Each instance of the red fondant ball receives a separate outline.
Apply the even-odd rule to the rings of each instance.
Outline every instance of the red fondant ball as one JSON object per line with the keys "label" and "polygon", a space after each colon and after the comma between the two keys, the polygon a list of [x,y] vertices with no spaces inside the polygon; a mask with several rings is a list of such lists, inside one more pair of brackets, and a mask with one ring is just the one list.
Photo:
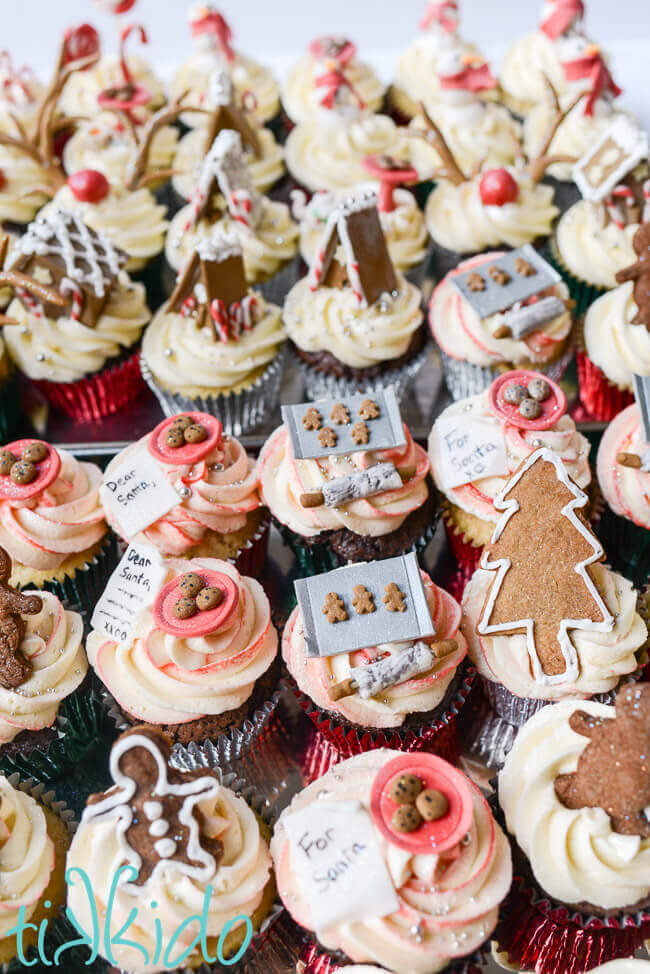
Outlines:
{"label": "red fondant ball", "polygon": [[110,185],[104,174],[96,170],[89,169],[79,171],[73,174],[68,177],[68,185],[74,196],[79,202],[94,203],[99,203],[107,196],[110,190]]}
{"label": "red fondant ball", "polygon": [[518,183],[506,168],[489,169],[483,176],[479,185],[480,196],[484,205],[502,206],[516,200],[518,195]]}

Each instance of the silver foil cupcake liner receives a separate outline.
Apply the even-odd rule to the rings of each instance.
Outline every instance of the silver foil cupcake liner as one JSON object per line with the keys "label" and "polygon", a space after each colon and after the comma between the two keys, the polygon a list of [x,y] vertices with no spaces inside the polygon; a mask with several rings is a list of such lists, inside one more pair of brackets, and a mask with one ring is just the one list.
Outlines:
{"label": "silver foil cupcake liner", "polygon": [[291,368],[297,368],[301,374],[307,399],[313,400],[324,398],[349,396],[359,392],[371,394],[375,390],[384,388],[389,385],[394,386],[398,401],[404,393],[407,387],[421,369],[431,352],[431,346],[427,343],[421,351],[407,363],[399,368],[387,369],[375,378],[357,380],[341,378],[334,375],[320,372],[292,353],[289,360]]}
{"label": "silver foil cupcake liner", "polygon": [[284,346],[251,386],[240,391],[214,395],[191,397],[164,388],[158,385],[144,357],[140,356],[140,367],[144,380],[156,397],[165,416],[169,417],[181,412],[196,411],[205,412],[220,419],[226,434],[238,436],[251,430],[273,411],[277,403],[285,360],[285,351]]}
{"label": "silver foil cupcake liner", "polygon": [[[444,378],[448,389],[453,399],[459,400],[484,392],[504,370],[490,367],[484,367],[451,357],[445,353],[442,349],[438,349],[441,361]],[[557,382],[563,377],[574,355],[574,347],[569,347],[560,358],[545,367],[534,366],[535,369]],[[518,368],[515,364],[511,368]]]}
{"label": "silver foil cupcake liner", "polygon": [[254,289],[261,292],[265,300],[282,307],[288,293],[301,277],[300,268],[300,257],[298,255],[266,281],[252,285]]}

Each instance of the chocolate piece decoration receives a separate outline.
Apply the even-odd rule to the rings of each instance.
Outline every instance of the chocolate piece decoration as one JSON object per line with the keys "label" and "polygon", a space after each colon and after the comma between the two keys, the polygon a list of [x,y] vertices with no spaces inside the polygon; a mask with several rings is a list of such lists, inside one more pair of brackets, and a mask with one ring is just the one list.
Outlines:
{"label": "chocolate piece decoration", "polygon": [[322,611],[329,623],[334,623],[346,621],[349,617],[342,599],[335,593],[329,593],[326,597]]}
{"label": "chocolate piece decoration", "polygon": [[377,403],[373,400],[369,399],[365,399],[359,408],[358,415],[364,421],[376,419],[380,417],[380,409]]}
{"label": "chocolate piece decoration", "polygon": [[397,833],[410,833],[416,831],[422,823],[422,818],[419,812],[415,806],[411,804],[404,804],[397,808],[393,814],[391,821],[392,826]]}
{"label": "chocolate piece decoration", "polygon": [[529,261],[521,257],[517,257],[514,263],[515,270],[519,274],[526,277],[534,276],[536,274],[536,270]]}
{"label": "chocolate piece decoration", "polygon": [[6,551],[0,547],[0,685],[5,689],[14,690],[23,684],[29,677],[32,671],[32,664],[22,653],[20,648],[25,635],[25,623],[21,614],[32,615],[38,614],[42,609],[42,599],[35,595],[26,595],[10,586],[9,581],[11,574],[11,559]]}
{"label": "chocolate piece decoration", "polygon": [[527,387],[519,383],[513,383],[504,390],[503,396],[506,402],[516,405],[520,404],[528,395]]}
{"label": "chocolate piece decoration", "polygon": [[223,600],[223,593],[221,589],[215,586],[209,586],[201,589],[196,598],[196,605],[200,611],[207,611],[220,605]]}
{"label": "chocolate piece decoration", "polygon": [[[365,307],[373,304],[384,294],[391,295],[398,290],[398,279],[391,260],[377,210],[377,201],[374,194],[367,194],[342,204],[332,211],[328,217],[322,240],[309,273],[309,285],[313,291],[320,287],[351,288],[360,306]],[[335,257],[340,246],[346,263],[342,264]]]}
{"label": "chocolate piece decoration", "polygon": [[490,276],[499,286],[504,286],[510,283],[511,279],[510,275],[502,268],[498,267],[497,265],[493,265],[487,270]]}
{"label": "chocolate piece decoration", "polygon": [[632,324],[643,324],[650,332],[650,223],[642,223],[633,236],[633,246],[638,259],[634,264],[617,272],[616,279],[619,284],[629,281],[633,281],[633,292],[634,300],[637,306],[637,313],[632,320]]}
{"label": "chocolate piece decoration", "polygon": [[4,449],[0,453],[0,475],[8,475],[10,472],[13,465],[17,459],[11,451]]}
{"label": "chocolate piece decoration", "polygon": [[538,402],[543,402],[547,400],[551,394],[551,389],[549,383],[540,376],[529,381],[527,388],[528,395]]}
{"label": "chocolate piece decoration", "polygon": [[22,460],[32,463],[37,463],[45,459],[48,454],[48,450],[45,444],[41,442],[36,441],[28,444],[24,449],[22,455]]}
{"label": "chocolate piece decoration", "polygon": [[467,287],[474,292],[480,292],[485,290],[487,286],[483,277],[479,273],[473,272],[467,277]]}
{"label": "chocolate piece decoration", "polygon": [[200,575],[194,572],[190,572],[183,575],[179,581],[179,588],[183,595],[190,598],[197,596],[204,586],[204,582]]}
{"label": "chocolate piece decoration", "polygon": [[307,410],[303,417],[302,424],[305,430],[317,430],[321,429],[322,423],[322,415],[317,409],[312,407]]}
{"label": "chocolate piece decoration", "polygon": [[204,426],[200,424],[192,424],[184,430],[183,436],[186,443],[201,443],[207,439],[208,434]]}
{"label": "chocolate piece decoration", "polygon": [[573,168],[572,177],[584,199],[597,203],[605,199],[636,167],[648,154],[648,137],[630,118],[619,114],[612,124],[576,164]]}
{"label": "chocolate piece decoration", "polygon": [[138,870],[137,878],[124,884],[124,889],[129,893],[143,895],[149,886],[155,884],[162,872],[170,869],[187,877],[191,882],[206,886],[214,877],[224,850],[219,839],[201,834],[205,821],[198,807],[199,803],[212,800],[216,802],[221,786],[216,776],[207,771],[181,772],[169,765],[173,743],[163,732],[150,726],[138,726],[126,732],[114,743],[110,757],[110,771],[116,785],[104,793],[90,796],[82,817],[84,822],[117,820],[116,830],[117,840],[123,860]]}
{"label": "chocolate piece decoration", "polygon": [[197,605],[194,599],[190,597],[183,597],[177,601],[173,607],[172,612],[175,619],[187,619],[193,617],[197,611]]}
{"label": "chocolate piece decoration", "polygon": [[643,465],[642,457],[636,454],[625,452],[619,452],[616,456],[616,461],[619,465],[633,469],[641,469]]}
{"label": "chocolate piece decoration", "polygon": [[427,789],[419,793],[415,801],[415,806],[422,818],[426,822],[435,821],[443,817],[447,814],[449,807],[449,803],[447,797],[441,792],[435,789]]}
{"label": "chocolate piece decoration", "polygon": [[184,431],[179,427],[169,429],[165,437],[165,442],[170,448],[175,449],[182,447],[185,443]]}
{"label": "chocolate piece decoration", "polygon": [[[95,326],[107,303],[120,271],[127,263],[128,255],[114,246],[107,236],[88,227],[78,213],[55,210],[33,221],[17,245],[18,254],[11,268],[0,275],[0,280],[6,279],[9,274],[19,275],[16,285],[16,295],[29,312],[32,301],[23,294],[24,289],[42,301],[45,315],[50,318],[69,317],[90,328]],[[44,273],[48,274],[53,286],[44,289],[37,281]]]}
{"label": "chocolate piece decoration", "polygon": [[422,790],[422,785],[420,780],[416,775],[409,773],[403,773],[396,778],[391,784],[388,791],[388,795],[392,801],[399,805],[414,803],[416,799]]}
{"label": "chocolate piece decoration", "polygon": [[554,782],[555,792],[559,800],[569,809],[601,808],[609,815],[612,828],[616,833],[650,838],[650,775],[648,771],[648,757],[650,753],[650,683],[632,683],[624,685],[618,692],[615,701],[615,716],[608,718],[597,717],[584,711],[576,710],[570,716],[569,725],[574,732],[588,738],[589,742],[581,753],[574,773],[557,775]]}
{"label": "chocolate piece decoration", "polygon": [[354,608],[357,614],[368,614],[376,611],[373,594],[363,585],[359,584],[354,587],[354,594],[352,602]]}
{"label": "chocolate piece decoration", "polygon": [[336,446],[338,439],[336,432],[330,427],[325,426],[319,433],[318,440],[323,448]]}
{"label": "chocolate piece decoration", "polygon": [[406,607],[404,595],[395,582],[390,582],[385,589],[385,593],[382,600],[389,612],[406,612]]}
{"label": "chocolate piece decoration", "polygon": [[194,422],[191,417],[187,415],[179,415],[173,419],[171,424],[171,428],[178,428],[182,432]]}
{"label": "chocolate piece decoration", "polygon": [[481,636],[525,632],[533,679],[540,685],[566,684],[577,679],[579,672],[578,657],[570,636],[572,630],[611,632],[614,621],[589,571],[589,566],[603,558],[604,551],[579,509],[588,503],[587,495],[571,481],[560,457],[549,448],[539,448],[524,461],[494,501],[495,508],[502,513],[491,540],[481,557],[481,568],[494,574],[477,629]]}
{"label": "chocolate piece decoration", "polygon": [[536,419],[542,414],[541,404],[528,396],[519,403],[519,411],[524,418],[529,419]]}
{"label": "chocolate piece decoration", "polygon": [[333,408],[330,414],[330,420],[337,425],[347,425],[350,421],[350,416],[349,409],[342,403],[337,403]]}
{"label": "chocolate piece decoration", "polygon": [[353,442],[358,445],[364,445],[369,442],[370,432],[367,425],[363,420],[359,420],[352,426],[351,437]]}
{"label": "chocolate piece decoration", "polygon": [[204,149],[204,153],[208,153],[216,138],[222,130],[230,130],[238,132],[243,146],[249,150],[255,159],[260,159],[262,154],[261,144],[253,123],[247,119],[245,109],[236,104],[232,82],[227,72],[222,70],[218,70],[211,76],[209,85],[211,98],[215,102],[215,107],[208,120]]}
{"label": "chocolate piece decoration", "polygon": [[37,472],[36,466],[32,463],[24,460],[17,460],[12,466],[10,472],[10,477],[13,482],[17,484],[28,484],[36,480]]}

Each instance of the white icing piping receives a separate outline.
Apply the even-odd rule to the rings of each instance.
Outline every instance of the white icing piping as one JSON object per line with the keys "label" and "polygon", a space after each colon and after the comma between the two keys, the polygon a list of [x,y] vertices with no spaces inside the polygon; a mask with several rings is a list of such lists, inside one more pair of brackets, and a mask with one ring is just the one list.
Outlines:
{"label": "white icing piping", "polygon": [[528,651],[535,681],[544,686],[574,681],[580,676],[577,654],[569,636],[568,629],[575,629],[599,632],[610,632],[614,625],[614,620],[586,568],[604,555],[603,548],[587,526],[576,516],[575,510],[588,504],[588,497],[570,478],[560,456],[545,446],[531,454],[493,501],[495,509],[504,512],[494,530],[491,543],[497,542],[511,518],[521,508],[517,500],[506,500],[508,494],[532,465],[540,459],[553,463],[558,478],[574,496],[563,508],[561,512],[594,550],[591,556],[576,564],[575,571],[581,578],[603,616],[603,622],[597,622],[587,619],[569,619],[561,621],[558,633],[558,640],[566,668],[562,674],[546,674],[543,670],[536,648],[534,636],[534,619],[523,619],[497,624],[489,624],[496,600],[505,576],[511,565],[511,559],[505,558],[489,561],[489,551],[484,551],[480,563],[481,569],[498,572],[490,590],[482,617],[476,629],[482,636],[525,628]]}
{"label": "white icing piping", "polygon": [[312,291],[319,287],[322,276],[324,260],[332,241],[333,235],[336,233],[344,252],[348,277],[350,285],[360,307],[367,307],[367,302],[363,294],[358,265],[349,236],[347,226],[347,217],[354,213],[377,208],[377,194],[370,192],[355,198],[349,198],[329,213],[321,242],[309,272],[308,285]]}

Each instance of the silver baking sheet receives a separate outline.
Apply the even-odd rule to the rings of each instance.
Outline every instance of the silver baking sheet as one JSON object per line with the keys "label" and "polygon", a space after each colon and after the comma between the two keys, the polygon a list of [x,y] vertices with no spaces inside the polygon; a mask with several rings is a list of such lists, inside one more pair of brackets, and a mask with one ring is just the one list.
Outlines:
{"label": "silver baking sheet", "polygon": [[[449,279],[461,294],[482,319],[488,317],[527,299],[554,285],[562,278],[529,243],[519,249],[508,252],[496,259],[484,263],[462,272],[453,273]],[[535,275],[525,276],[515,270],[515,262],[519,257],[527,261],[538,271]],[[503,269],[510,277],[509,284],[499,285],[490,276],[489,269],[494,266]],[[472,290],[468,284],[468,279],[475,274],[480,275],[485,284],[485,289],[481,291]]]}

